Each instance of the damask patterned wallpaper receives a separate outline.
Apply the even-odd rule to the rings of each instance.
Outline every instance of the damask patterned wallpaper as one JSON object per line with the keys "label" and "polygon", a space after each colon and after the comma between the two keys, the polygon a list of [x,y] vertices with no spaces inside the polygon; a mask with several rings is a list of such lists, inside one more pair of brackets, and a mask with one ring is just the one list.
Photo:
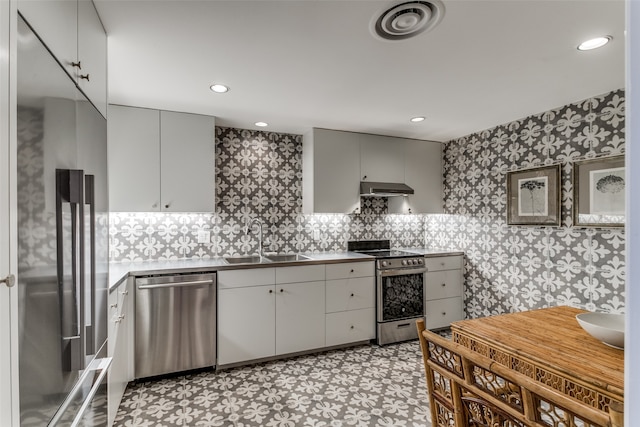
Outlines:
{"label": "damask patterned wallpaper", "polygon": [[[361,214],[304,215],[300,213],[302,197],[301,177],[302,136],[231,128],[216,127],[216,212],[191,214],[137,213],[111,213],[111,260],[115,262],[188,258],[206,258],[215,256],[256,253],[258,249],[257,225],[247,234],[244,227],[249,219],[258,218],[264,222],[265,251],[293,253],[297,252],[346,251],[348,240],[389,239],[394,247],[424,247],[425,219],[423,215],[387,215],[387,203],[385,198],[362,198]],[[197,243],[198,231],[211,231],[211,243]]]}
{"label": "damask patterned wallpaper", "polygon": [[[619,90],[476,133],[447,143],[444,148],[444,169],[445,215],[426,216],[426,243],[432,247],[458,248],[465,251],[465,295],[467,316],[476,317],[563,304],[614,312],[624,312],[625,256],[625,237],[623,229],[573,228],[572,223],[572,162],[582,159],[625,153],[624,90]],[[506,226],[506,171],[556,163],[562,163],[562,227],[540,227]]]}

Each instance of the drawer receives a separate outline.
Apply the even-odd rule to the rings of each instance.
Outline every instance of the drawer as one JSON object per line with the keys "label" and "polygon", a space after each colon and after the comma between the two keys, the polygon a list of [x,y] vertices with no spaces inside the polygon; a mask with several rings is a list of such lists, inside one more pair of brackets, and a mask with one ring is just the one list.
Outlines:
{"label": "drawer", "polygon": [[426,325],[427,329],[436,329],[449,327],[452,322],[464,319],[462,297],[456,297],[445,299],[426,301]]}
{"label": "drawer", "polygon": [[217,273],[218,289],[238,288],[242,287],[266,285],[275,285],[275,268],[253,268],[251,269],[247,269],[224,271],[220,271]]}
{"label": "drawer", "polygon": [[326,282],[326,312],[329,313],[375,307],[375,278],[371,277],[358,277],[360,278],[331,280]]}
{"label": "drawer", "polygon": [[443,270],[441,271],[429,272],[425,274],[425,300],[431,300],[455,297],[460,297],[463,295],[462,276],[461,270]]}
{"label": "drawer", "polygon": [[326,314],[326,345],[331,346],[374,339],[375,337],[375,310],[371,308],[366,309]]}
{"label": "drawer", "polygon": [[425,257],[425,267],[430,271],[448,270],[457,269],[463,269],[463,256],[459,255],[457,256],[431,257]]}
{"label": "drawer", "polygon": [[275,276],[276,284],[295,283],[317,281],[325,281],[325,265],[310,265],[308,266],[278,267],[275,272]]}
{"label": "drawer", "polygon": [[370,261],[366,262],[342,263],[326,264],[326,280],[330,280],[357,277],[367,277],[375,275],[374,269],[375,271],[374,261]]}

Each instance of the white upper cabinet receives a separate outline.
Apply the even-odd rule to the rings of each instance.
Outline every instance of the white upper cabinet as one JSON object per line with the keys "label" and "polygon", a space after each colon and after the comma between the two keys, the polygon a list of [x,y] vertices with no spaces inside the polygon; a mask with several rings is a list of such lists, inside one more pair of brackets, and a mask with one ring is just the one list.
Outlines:
{"label": "white upper cabinet", "polygon": [[161,210],[167,212],[213,212],[215,197],[215,119],[210,116],[161,111],[160,115],[161,179],[160,183],[161,193]]}
{"label": "white upper cabinet", "polygon": [[160,131],[159,120],[160,116],[158,110],[117,106],[109,106],[108,135],[109,198],[111,211],[140,212],[160,211],[160,154],[159,145]]}
{"label": "white upper cabinet", "polygon": [[102,114],[106,118],[107,92],[107,37],[92,0],[19,0],[18,5],[18,10],[68,73],[77,83],[80,88]]}
{"label": "white upper cabinet", "polygon": [[109,109],[108,131],[109,153],[109,189],[111,210],[127,212],[213,212],[215,203],[215,148],[214,137],[215,117],[111,105]]}
{"label": "white upper cabinet", "polygon": [[405,139],[376,135],[363,134],[362,143],[360,147],[360,172],[362,181],[394,183],[405,183]]}
{"label": "white upper cabinet", "polygon": [[404,183],[414,189],[414,195],[405,197],[397,196],[388,198],[389,213],[402,213],[411,214],[443,212],[442,175],[442,144],[435,142],[367,134],[323,129],[314,129],[309,134],[305,135],[303,145],[303,213],[358,213],[360,208],[360,181],[394,183]]}
{"label": "white upper cabinet", "polygon": [[417,214],[424,213],[443,213],[443,193],[442,154],[442,144],[437,142],[406,139],[404,143],[405,147],[404,156],[405,183],[414,189],[415,194],[404,197],[390,197],[388,204],[389,213]]}
{"label": "white upper cabinet", "polygon": [[80,88],[106,118],[107,110],[107,39],[105,31],[92,1],[86,0],[79,0],[78,5],[78,38],[77,57],[81,67],[75,70],[78,83]]}
{"label": "white upper cabinet", "polygon": [[303,143],[303,213],[351,213],[358,212],[360,208],[359,190],[360,174],[360,145],[362,134],[321,129],[313,129],[311,133],[305,135]]}

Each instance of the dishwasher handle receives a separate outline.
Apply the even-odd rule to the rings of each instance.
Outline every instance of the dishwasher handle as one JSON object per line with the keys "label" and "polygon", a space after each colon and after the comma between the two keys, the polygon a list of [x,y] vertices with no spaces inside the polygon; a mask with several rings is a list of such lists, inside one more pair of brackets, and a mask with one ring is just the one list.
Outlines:
{"label": "dishwasher handle", "polygon": [[210,280],[199,280],[195,281],[173,282],[156,284],[144,285],[139,285],[137,289],[156,289],[160,288],[183,287],[204,285],[212,285],[214,281]]}
{"label": "dishwasher handle", "polygon": [[216,274],[207,274],[168,275],[164,275],[144,277],[140,277],[136,279],[136,285],[137,289],[142,290],[166,288],[183,287],[209,285],[216,285]]}

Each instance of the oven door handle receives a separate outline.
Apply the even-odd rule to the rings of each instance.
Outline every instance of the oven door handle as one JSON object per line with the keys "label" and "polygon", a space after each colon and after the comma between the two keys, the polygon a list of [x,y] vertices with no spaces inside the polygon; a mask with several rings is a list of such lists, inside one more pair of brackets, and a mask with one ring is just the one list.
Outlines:
{"label": "oven door handle", "polygon": [[382,270],[379,272],[381,277],[398,276],[402,275],[421,274],[425,273],[429,270],[426,268],[419,268],[415,269],[398,269],[386,270]]}

